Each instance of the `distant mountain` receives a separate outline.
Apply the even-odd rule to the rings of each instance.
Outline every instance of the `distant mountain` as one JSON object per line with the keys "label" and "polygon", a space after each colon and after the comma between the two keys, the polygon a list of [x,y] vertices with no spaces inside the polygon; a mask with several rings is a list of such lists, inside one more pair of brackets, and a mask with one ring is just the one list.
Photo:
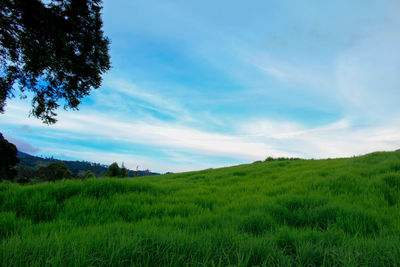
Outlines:
{"label": "distant mountain", "polygon": [[[56,159],[52,157],[46,158],[35,156],[19,151],[17,155],[20,160],[19,166],[24,166],[34,168],[38,168],[41,166],[46,166],[53,162],[62,161],[68,166],[72,173],[76,175],[83,172],[91,170],[96,176],[96,177],[103,176],[106,172],[109,166],[107,165],[85,161],[72,161],[62,160]],[[137,176],[156,175],[160,174],[144,170],[138,170],[137,172]],[[132,170],[129,173],[129,177],[134,177],[136,172],[136,171]]]}

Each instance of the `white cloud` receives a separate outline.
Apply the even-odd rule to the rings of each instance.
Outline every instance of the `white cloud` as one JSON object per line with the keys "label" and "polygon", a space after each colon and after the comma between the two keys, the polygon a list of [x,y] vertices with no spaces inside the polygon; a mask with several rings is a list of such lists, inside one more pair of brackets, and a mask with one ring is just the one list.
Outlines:
{"label": "white cloud", "polygon": [[313,158],[340,157],[358,155],[380,150],[394,150],[400,148],[400,121],[391,121],[393,122],[377,125],[359,125],[349,119],[344,119],[333,123],[318,127],[308,128],[296,123],[287,123],[273,122],[262,120],[249,123],[242,126],[242,132],[258,142],[267,143],[274,147],[290,153],[296,154],[302,157]]}
{"label": "white cloud", "polygon": [[105,80],[105,86],[107,86],[113,90],[113,94],[122,94],[126,97],[133,99],[139,99],[138,105],[145,103],[161,111],[177,113],[187,112],[178,102],[168,97],[159,95],[155,92],[149,92],[149,90],[144,90],[135,84],[125,79],[117,78],[112,78]]}
{"label": "white cloud", "polygon": [[21,139],[12,137],[7,135],[5,138],[9,140],[8,141],[15,145],[17,147],[18,151],[20,151],[31,154],[36,154],[40,149]]}
{"label": "white cloud", "polygon": [[[252,65],[253,65],[270,76],[277,79],[282,82],[299,85],[304,85],[308,86],[309,90],[315,90],[324,91],[328,90],[329,86],[330,74],[322,71],[312,66],[307,62],[302,63],[301,65],[288,62],[288,61],[274,57],[263,51],[256,52],[249,49],[248,51],[241,51],[243,60]],[[304,86],[300,88],[304,91]]]}
{"label": "white cloud", "polygon": [[[178,124],[155,121],[150,122],[142,121],[133,118],[129,120],[118,120],[106,114],[96,113],[91,113],[61,112],[59,122],[50,128],[46,126],[42,126],[39,121],[32,119],[23,122],[30,127],[39,127],[44,135],[61,136],[72,136],[75,138],[101,138],[126,143],[136,143],[175,149],[195,153],[224,156],[243,159],[247,160],[264,156],[267,145],[259,143],[249,142],[242,138],[234,135],[215,133],[204,131]],[[14,109],[14,105],[10,105],[7,112],[10,114],[4,122],[8,124],[20,125],[20,118],[22,114],[18,114],[19,106]]]}
{"label": "white cloud", "polygon": [[[206,158],[221,157],[234,159],[238,162],[249,162],[255,160],[261,160],[268,156],[281,157],[301,157],[312,158],[339,157],[357,155],[380,150],[393,150],[400,148],[400,121],[396,120],[375,125],[359,125],[350,119],[345,119],[329,124],[317,127],[307,127],[299,123],[287,121],[274,121],[263,119],[237,122],[236,131],[229,133],[216,133],[190,127],[177,123],[168,123],[154,120],[151,123],[135,119],[127,120],[116,120],[112,116],[95,112],[90,113],[70,112],[61,112],[59,122],[52,127],[44,126],[36,119],[21,120],[25,114],[25,109],[18,105],[9,104],[3,124],[18,126],[22,123],[53,142],[49,140],[44,149],[48,153],[58,154],[62,153],[71,157],[107,163],[111,161],[123,161],[130,167],[138,165],[155,170],[170,171],[180,171],[210,167],[220,167],[221,164],[209,162]],[[160,157],[142,156],[133,151],[119,150],[111,147],[91,148],[73,144],[76,139],[84,140],[100,140],[116,142],[127,147],[137,144],[150,146],[167,155],[168,159],[163,161]],[[66,144],[62,143],[64,139]]]}

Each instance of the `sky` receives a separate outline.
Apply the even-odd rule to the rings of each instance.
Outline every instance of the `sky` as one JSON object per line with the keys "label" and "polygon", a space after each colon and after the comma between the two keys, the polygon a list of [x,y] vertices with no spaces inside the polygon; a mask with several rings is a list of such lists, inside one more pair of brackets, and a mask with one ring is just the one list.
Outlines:
{"label": "sky", "polygon": [[0,114],[0,129],[6,138],[24,152],[70,160],[85,160],[109,164],[115,161],[128,167],[161,172],[179,172],[249,163],[269,157],[333,158],[359,155],[376,151],[396,150],[400,147],[400,2],[396,0],[344,0],[330,1],[308,0],[199,1],[179,0],[162,1],[128,0],[105,0],[103,10],[104,32],[111,40],[110,50],[112,69],[104,75],[102,86],[84,99],[78,111],[59,110],[57,124],[48,126],[29,116],[30,101],[17,98],[8,101],[5,114]]}

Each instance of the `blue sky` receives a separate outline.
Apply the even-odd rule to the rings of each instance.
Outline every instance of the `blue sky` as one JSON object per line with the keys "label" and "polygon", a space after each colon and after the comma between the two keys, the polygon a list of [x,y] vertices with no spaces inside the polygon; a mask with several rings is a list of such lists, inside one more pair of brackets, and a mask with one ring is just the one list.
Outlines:
{"label": "blue sky", "polygon": [[378,151],[400,149],[400,28],[400,3],[395,0],[291,1],[287,0],[263,1],[157,1],[119,0],[105,1],[103,11],[104,31],[111,40],[112,69],[105,75],[102,87],[84,100],[79,111],[59,111],[59,122],[52,126],[43,125],[39,120],[28,117],[30,100],[9,100],[5,114],[0,116],[1,132],[22,151],[38,155],[52,155],[59,158],[95,161],[107,164],[117,161],[132,169],[137,168],[163,172],[170,171],[176,172],[225,166],[262,160],[269,156],[288,156],[310,158],[343,157]]}

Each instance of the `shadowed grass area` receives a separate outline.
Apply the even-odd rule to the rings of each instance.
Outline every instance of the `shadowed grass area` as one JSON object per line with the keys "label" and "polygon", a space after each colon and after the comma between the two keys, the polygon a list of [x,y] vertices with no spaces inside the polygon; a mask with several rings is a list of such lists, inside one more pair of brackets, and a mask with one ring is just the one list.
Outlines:
{"label": "shadowed grass area", "polygon": [[400,151],[390,152],[379,152],[347,159],[269,161],[212,170],[130,179],[91,179],[83,181],[71,180],[23,186],[7,183],[0,183],[0,266],[116,266],[127,265],[150,266],[322,266],[398,266],[400,259]]}

